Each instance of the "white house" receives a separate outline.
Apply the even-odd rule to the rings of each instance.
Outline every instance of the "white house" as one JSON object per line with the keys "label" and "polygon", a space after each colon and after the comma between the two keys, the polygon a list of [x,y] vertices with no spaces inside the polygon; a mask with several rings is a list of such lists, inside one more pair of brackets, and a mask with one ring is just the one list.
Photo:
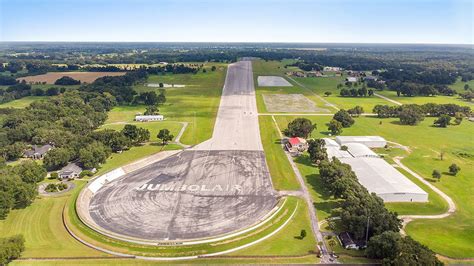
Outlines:
{"label": "white house", "polygon": [[60,170],[58,172],[59,179],[63,180],[66,179],[73,179],[79,177],[79,176],[83,169],[78,165],[75,163],[70,163],[64,167]]}
{"label": "white house", "polygon": [[358,79],[355,77],[347,77],[346,80],[348,82],[354,83],[358,82]]}
{"label": "white house", "polygon": [[160,121],[164,120],[164,116],[162,115],[136,115],[135,117],[135,121],[143,122],[154,121]]}

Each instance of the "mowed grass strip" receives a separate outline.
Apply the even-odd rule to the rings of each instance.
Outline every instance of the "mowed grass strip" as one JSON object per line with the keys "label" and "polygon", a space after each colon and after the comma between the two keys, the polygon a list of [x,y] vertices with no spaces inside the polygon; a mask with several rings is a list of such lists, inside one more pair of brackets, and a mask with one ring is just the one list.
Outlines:
{"label": "mowed grass strip", "polygon": [[28,96],[20,99],[15,100],[1,104],[0,103],[0,108],[25,108],[29,106],[32,102],[40,100],[44,100],[48,99],[48,97],[42,96]]}
{"label": "mowed grass strip", "polygon": [[[474,243],[474,194],[471,189],[474,185],[474,149],[472,133],[474,129],[474,123],[464,120],[461,125],[444,128],[432,127],[435,118],[427,118],[417,126],[400,125],[397,118],[381,119],[373,117],[359,117],[351,128],[345,128],[342,135],[380,135],[388,140],[397,142],[410,147],[413,153],[401,161],[407,166],[415,171],[451,197],[455,202],[458,209],[455,214],[445,219],[433,220],[416,220],[407,225],[406,232],[417,240],[443,255],[459,258],[474,257],[474,247],[469,243]],[[329,133],[325,125],[332,117],[305,116],[318,124],[318,129],[311,135],[316,138],[327,137]],[[427,205],[418,204],[420,214],[436,213],[445,207],[432,201],[432,208]],[[447,174],[448,168],[451,163],[455,163],[463,169],[455,177]],[[286,126],[288,122],[296,118],[291,116],[275,117],[280,127]],[[403,206],[394,206],[394,210],[398,210],[403,213],[414,210],[417,215],[418,209],[413,205],[409,207]],[[440,182],[431,179],[431,174],[434,169],[440,170],[443,174]],[[441,162],[439,152],[445,153]]]}
{"label": "mowed grass strip", "polygon": [[[64,206],[69,198],[70,192],[66,194],[56,197],[45,197],[37,198],[33,204],[25,209],[13,210],[5,220],[0,221],[0,235],[3,237],[11,236],[17,234],[22,234],[25,239],[25,250],[22,254],[22,258],[60,257],[87,257],[108,256],[107,254],[93,250],[80,243],[70,236],[63,226],[61,217]],[[85,182],[76,180],[76,184],[81,184]]]}
{"label": "mowed grass strip", "polygon": [[300,188],[293,170],[280,143],[281,138],[271,116],[259,116],[259,123],[262,142],[265,153],[266,160],[272,180],[273,186],[276,190],[298,190]]}

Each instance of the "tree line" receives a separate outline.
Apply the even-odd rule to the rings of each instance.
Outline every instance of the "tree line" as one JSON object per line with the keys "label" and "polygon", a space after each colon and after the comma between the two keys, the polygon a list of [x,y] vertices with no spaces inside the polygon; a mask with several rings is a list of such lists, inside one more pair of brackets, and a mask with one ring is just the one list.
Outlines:
{"label": "tree line", "polygon": [[385,207],[382,199],[373,193],[369,193],[366,188],[359,183],[357,177],[349,165],[341,162],[336,158],[329,159],[325,147],[325,143],[323,139],[309,140],[309,151],[311,161],[319,166],[319,176],[324,188],[333,197],[340,200],[340,207],[333,210],[333,216],[340,216],[340,221],[341,229],[348,232],[357,240],[363,241],[368,238],[366,253],[367,258],[382,259],[384,265],[419,265],[421,262],[426,265],[442,265],[433,252],[427,247],[422,245],[409,237],[402,237],[399,232],[401,227],[401,222],[397,217],[397,213],[389,211]]}

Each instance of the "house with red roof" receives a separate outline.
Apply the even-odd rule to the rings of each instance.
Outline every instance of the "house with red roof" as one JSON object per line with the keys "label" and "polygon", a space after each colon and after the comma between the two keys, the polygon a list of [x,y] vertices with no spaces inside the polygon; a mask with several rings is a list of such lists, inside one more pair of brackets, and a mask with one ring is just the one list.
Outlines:
{"label": "house with red roof", "polygon": [[307,141],[305,139],[298,137],[293,137],[288,139],[287,140],[285,146],[288,151],[293,154],[293,153],[298,154],[301,152],[304,152],[308,147]]}

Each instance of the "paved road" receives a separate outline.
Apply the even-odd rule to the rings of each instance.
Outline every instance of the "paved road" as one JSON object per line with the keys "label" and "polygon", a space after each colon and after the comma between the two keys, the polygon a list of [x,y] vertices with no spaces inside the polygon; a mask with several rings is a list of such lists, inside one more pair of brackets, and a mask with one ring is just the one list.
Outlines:
{"label": "paved road", "polygon": [[269,172],[266,164],[260,135],[251,61],[241,61],[229,65],[212,139],[162,160],[154,162],[132,172],[128,172],[111,182],[105,182],[90,198],[88,210],[94,223],[107,233],[123,238],[133,238],[144,241],[186,240],[214,236],[239,230],[255,224],[268,214],[277,204],[277,194],[273,189]]}
{"label": "paved road", "polygon": [[[326,245],[324,241],[323,236],[319,228],[319,222],[316,213],[316,209],[314,206],[313,201],[302,176],[299,170],[293,160],[293,159],[289,153],[285,151],[288,160],[296,176],[301,188],[300,191],[301,195],[304,199],[308,207],[311,223],[312,231],[317,241],[323,243],[320,247],[322,255],[321,258],[321,263],[325,264],[326,263],[336,263],[336,261],[330,261],[330,259]],[[281,138],[283,137],[282,132],[277,123],[273,115],[272,119],[278,131]],[[284,149],[283,144],[282,147]]]}
{"label": "paved road", "polygon": [[252,67],[251,61],[241,61],[229,65],[223,92],[212,137],[211,139],[195,146],[192,150],[240,150],[263,151],[258,122],[258,115],[254,85]]}
{"label": "paved road", "polygon": [[375,93],[374,94],[375,96],[381,98],[397,105],[401,106],[403,104],[399,102],[394,100],[382,95]]}

